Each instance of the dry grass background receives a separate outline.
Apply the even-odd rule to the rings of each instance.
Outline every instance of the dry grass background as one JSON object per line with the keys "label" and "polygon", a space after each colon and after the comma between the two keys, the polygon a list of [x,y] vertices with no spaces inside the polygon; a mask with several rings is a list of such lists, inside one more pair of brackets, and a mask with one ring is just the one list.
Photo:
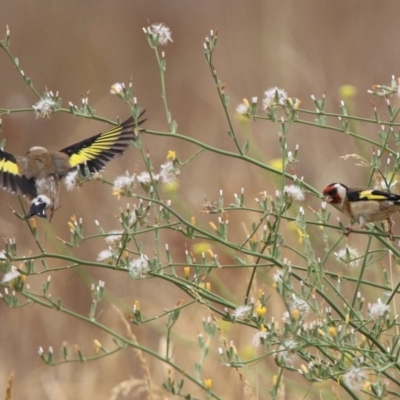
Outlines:
{"label": "dry grass background", "polygon": [[[90,90],[90,102],[99,115],[111,118],[127,116],[127,109],[108,91],[112,83],[132,80],[135,94],[146,111],[148,129],[168,130],[161,100],[157,65],[142,30],[149,22],[163,22],[172,29],[174,42],[165,48],[167,63],[167,90],[170,109],[179,126],[177,131],[219,147],[234,150],[227,133],[228,127],[203,55],[203,42],[210,29],[219,28],[219,42],[214,61],[219,76],[227,85],[226,93],[231,97],[231,113],[243,97],[261,96],[271,86],[284,87],[291,96],[302,99],[302,108],[315,109],[309,95],[320,96],[327,87],[327,109],[337,112],[340,99],[338,88],[347,83],[357,87],[355,113],[360,116],[372,116],[372,110],[366,90],[374,83],[390,83],[391,74],[399,74],[398,18],[400,5],[397,1],[315,1],[310,0],[264,1],[92,1],[45,2],[33,1],[0,2],[0,32],[9,23],[11,30],[11,49],[40,92],[47,88],[59,92],[65,102],[80,103],[81,95]],[[109,399],[113,388],[132,377],[141,378],[142,372],[132,351],[126,351],[93,363],[63,365],[55,368],[45,366],[37,354],[38,346],[53,346],[57,354],[63,342],[78,344],[85,354],[93,354],[93,338],[111,347],[110,338],[94,328],[51,310],[45,312],[37,306],[13,310],[0,303],[0,395],[6,388],[8,375],[15,370],[13,399]],[[111,304],[128,314],[135,299],[140,301],[145,315],[159,314],[163,308],[172,308],[184,296],[175,288],[154,279],[132,281],[123,274],[83,267],[76,273],[69,271],[52,274],[52,294],[77,312],[88,313],[90,305],[90,282],[106,281],[107,300],[102,303],[100,321],[123,333],[125,326]],[[272,177],[250,165],[209,153],[203,155],[182,171],[179,197],[185,205],[184,215],[194,215],[205,223],[214,218],[197,213],[205,199],[214,200],[222,187],[229,202],[242,186],[251,200],[262,190],[275,190]],[[297,174],[320,190],[331,181],[365,184],[365,172],[338,157],[356,151],[351,138],[343,140],[343,135],[295,125],[290,132],[289,146],[301,145]],[[21,155],[34,144],[59,149],[103,130],[104,124],[57,113],[50,120],[36,119],[32,112],[4,116],[1,137],[7,139],[7,151]],[[73,214],[84,218],[86,233],[95,232],[94,220],[98,219],[106,230],[118,228],[116,217],[127,199],[117,201],[108,186],[92,181],[78,192],[62,192],[61,207],[50,226],[46,221],[38,221],[38,228],[49,251],[68,251],[52,239],[52,234],[69,239],[68,219]],[[179,321],[175,338],[175,361],[191,372],[197,359],[196,336],[206,311],[199,306],[187,309]],[[0,53],[0,108],[29,108],[36,101],[4,53]],[[24,223],[16,219],[5,206],[19,208],[18,199],[0,191],[0,236],[16,238],[21,255],[35,248]],[[280,156],[276,125],[259,121],[248,128],[235,124],[242,139],[248,135],[261,152],[263,162]],[[227,399],[242,399],[242,385],[235,371],[222,368],[217,356],[206,362],[208,376],[213,376],[215,389]],[[228,270],[213,274],[212,285],[238,304],[242,304],[248,276],[247,272]],[[149,148],[154,166],[162,163],[168,150],[175,149],[182,160],[190,157],[196,148],[185,143],[148,135],[142,139]],[[245,371],[259,399],[267,399],[274,368],[272,362],[263,362]],[[105,177],[112,178],[137,165],[140,171],[144,167],[133,147],[107,167]],[[161,344],[164,331],[160,323],[133,328],[139,342],[156,350]],[[293,374],[287,374],[285,399],[299,399],[305,397],[310,387]],[[184,250],[191,245],[180,236],[164,234],[163,240],[168,243],[176,261],[184,261]],[[70,252],[78,258],[93,259],[106,245],[98,239]],[[233,238],[245,238],[242,224],[249,226],[256,217],[240,214],[232,216]],[[235,327],[232,337],[238,349],[247,350],[253,332]],[[153,380],[159,385],[167,373],[160,363],[147,356]],[[327,383],[309,392],[308,399],[319,398],[319,389],[329,399],[332,383]],[[257,287],[270,283],[269,274],[259,277]],[[367,135],[377,135],[373,127],[358,127]],[[43,277],[30,280],[31,286],[39,286]],[[318,209],[319,201],[308,197],[309,204]],[[151,255],[153,244],[150,240],[144,245]],[[126,398],[146,399],[137,392]],[[272,312],[281,315],[279,305]],[[296,241],[288,230],[288,240]],[[214,353],[219,343],[213,342]],[[196,388],[194,395],[203,396]]]}

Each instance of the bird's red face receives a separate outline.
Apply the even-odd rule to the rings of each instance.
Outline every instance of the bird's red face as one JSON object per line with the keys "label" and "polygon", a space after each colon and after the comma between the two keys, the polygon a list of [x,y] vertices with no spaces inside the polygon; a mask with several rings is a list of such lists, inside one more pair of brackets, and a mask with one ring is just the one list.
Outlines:
{"label": "bird's red face", "polygon": [[347,188],[345,185],[338,183],[333,183],[329,185],[323,190],[324,199],[327,203],[336,204],[340,204],[346,196]]}

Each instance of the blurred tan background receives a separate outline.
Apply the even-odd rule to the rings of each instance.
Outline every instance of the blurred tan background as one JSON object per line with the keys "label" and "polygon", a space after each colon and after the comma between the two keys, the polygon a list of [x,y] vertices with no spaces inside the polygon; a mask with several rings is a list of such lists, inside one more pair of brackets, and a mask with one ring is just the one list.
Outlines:
{"label": "blurred tan background", "polygon": [[[146,129],[168,130],[162,104],[158,68],[142,29],[149,22],[164,22],[172,31],[173,42],[164,48],[167,62],[166,85],[170,109],[181,133],[224,149],[235,150],[227,134],[228,126],[203,54],[203,42],[211,29],[219,28],[219,41],[213,62],[231,100],[230,108],[241,144],[247,137],[262,153],[261,157],[252,147],[250,153],[264,162],[280,157],[276,124],[259,122],[242,127],[234,116],[235,107],[246,97],[258,96],[261,102],[264,91],[273,86],[283,87],[290,96],[302,99],[301,107],[315,110],[309,95],[319,98],[327,87],[327,111],[338,112],[340,99],[338,89],[347,83],[358,89],[354,102],[354,114],[372,118],[371,99],[383,111],[384,104],[366,93],[372,84],[390,84],[391,74],[399,75],[400,47],[398,43],[398,18],[400,7],[399,1],[277,1],[152,1],[81,1],[55,2],[2,0],[0,4],[0,37],[4,37],[7,23],[11,30],[11,52],[19,58],[21,67],[41,94],[45,88],[59,92],[65,106],[71,101],[79,106],[82,94],[90,91],[89,101],[98,114],[111,119],[128,117],[122,101],[109,94],[111,84],[132,80],[134,94],[147,112]],[[72,355],[72,346],[78,344],[84,354],[94,355],[93,338],[112,348],[112,342],[106,334],[63,314],[33,306],[12,310],[0,302],[0,399],[5,391],[8,374],[16,371],[12,399],[109,399],[113,388],[132,377],[142,378],[142,373],[132,352],[126,351],[94,363],[64,365],[54,368],[44,365],[37,354],[38,346],[53,346],[58,358],[62,343],[67,342]],[[125,328],[110,304],[114,304],[127,314],[135,300],[140,300],[146,316],[159,314],[165,308],[171,309],[184,296],[175,288],[154,280],[131,281],[126,275],[83,267],[77,272],[52,273],[52,295],[63,299],[63,304],[81,313],[88,313],[90,306],[90,284],[101,279],[106,282],[107,298],[99,307],[101,322],[122,333]],[[222,188],[228,204],[243,186],[249,203],[263,190],[275,191],[275,179],[256,167],[206,152],[181,172],[179,198],[185,205],[184,216],[194,215],[205,223],[216,218],[197,213],[205,199],[214,200]],[[98,182],[91,182],[77,192],[62,192],[61,205],[52,222],[37,221],[41,239],[49,251],[58,251],[92,261],[106,246],[103,240],[91,241],[78,249],[68,250],[52,239],[53,235],[69,240],[68,220],[73,214],[84,219],[85,233],[95,233],[95,218],[106,230],[119,229],[116,217],[128,199],[116,200],[111,194],[111,188]],[[353,167],[354,161],[341,161],[339,156],[357,151],[352,139],[337,133],[296,125],[291,128],[288,144],[291,149],[300,144],[298,175],[320,190],[333,181],[362,185],[366,183],[366,171]],[[5,151],[22,155],[34,144],[57,150],[104,130],[104,124],[59,113],[44,121],[31,113],[18,113],[2,117],[3,126],[0,138],[7,140]],[[0,108],[30,108],[37,100],[28,89],[4,52],[0,52]],[[196,334],[202,330],[201,319],[207,312],[197,307],[186,312],[179,322],[175,360],[191,372],[197,359]],[[23,222],[15,218],[6,206],[21,210],[17,198],[0,191],[0,236],[16,238],[20,255],[38,251]],[[236,373],[221,366],[217,356],[207,363],[208,376],[213,376],[216,390],[226,398],[242,398],[242,386]],[[168,150],[174,149],[181,160],[189,158],[198,149],[180,141],[147,135],[142,139],[149,148],[154,167],[164,162]],[[215,284],[228,289],[230,301],[242,305],[248,274],[227,270],[215,275]],[[246,372],[259,376],[251,381],[259,399],[267,399],[272,376],[276,371],[273,362],[262,362]],[[130,148],[124,156],[110,163],[103,176],[111,180],[126,170],[144,169],[136,149]],[[157,351],[165,330],[162,323],[134,328],[139,342]],[[192,245],[180,236],[163,233],[162,241],[169,243],[174,260],[184,262],[184,250]],[[232,239],[245,240],[242,222],[250,228],[257,216],[232,216]],[[310,387],[303,383],[294,393],[289,373],[286,390],[286,399],[303,398]],[[160,363],[147,356],[155,383],[160,384],[166,375]],[[253,331],[239,330],[234,340],[238,348],[249,346]],[[357,131],[377,138],[377,127],[357,125]],[[39,288],[46,275],[29,280],[32,287]],[[309,196],[306,203],[318,210],[321,201]],[[154,246],[151,240],[145,243],[145,251],[151,256]],[[307,398],[319,398],[317,387]],[[127,398],[143,399],[143,395],[131,393]],[[197,388],[193,395],[204,396]],[[64,264],[50,261],[52,267]],[[213,353],[219,344],[214,339]],[[331,389],[328,383],[323,389],[327,392]]]}

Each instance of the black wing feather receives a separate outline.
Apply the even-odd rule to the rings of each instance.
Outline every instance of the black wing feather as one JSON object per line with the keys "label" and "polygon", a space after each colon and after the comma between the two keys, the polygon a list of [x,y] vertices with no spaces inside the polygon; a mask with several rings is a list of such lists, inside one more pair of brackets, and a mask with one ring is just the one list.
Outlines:
{"label": "black wing feather", "polygon": [[0,150],[0,183],[3,189],[19,194],[28,196],[30,198],[36,197],[37,193],[35,182],[33,178],[28,179],[22,174],[19,168],[17,158],[13,155],[2,150]]}
{"label": "black wing feather", "polygon": [[[128,146],[131,141],[136,139],[138,132],[144,129],[136,128],[146,121],[144,118],[136,123],[134,118],[130,117],[120,125],[109,130],[93,136],[59,151],[69,155],[71,169],[78,167],[83,175],[85,172],[85,164],[91,173],[102,170],[109,161],[116,156],[122,154]],[[145,110],[139,115],[138,119],[142,116]]]}

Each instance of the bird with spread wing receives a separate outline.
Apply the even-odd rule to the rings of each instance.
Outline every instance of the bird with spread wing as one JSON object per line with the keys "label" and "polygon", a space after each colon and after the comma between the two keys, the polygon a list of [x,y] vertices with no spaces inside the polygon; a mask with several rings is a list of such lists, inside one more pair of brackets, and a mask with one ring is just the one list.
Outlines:
{"label": "bird with spread wing", "polygon": [[60,182],[71,173],[75,173],[79,170],[84,177],[88,172],[95,173],[103,169],[107,163],[116,156],[122,154],[126,149],[131,141],[135,140],[139,132],[143,130],[138,127],[147,119],[140,119],[145,111],[142,111],[136,120],[132,116],[119,125],[106,131],[55,152],[50,152],[43,147],[37,146],[30,148],[25,156],[15,156],[0,149],[0,187],[15,194],[26,196],[30,202],[30,209],[26,218],[36,215],[43,218],[47,217],[46,210],[50,208],[50,220],[55,209],[59,207]]}

